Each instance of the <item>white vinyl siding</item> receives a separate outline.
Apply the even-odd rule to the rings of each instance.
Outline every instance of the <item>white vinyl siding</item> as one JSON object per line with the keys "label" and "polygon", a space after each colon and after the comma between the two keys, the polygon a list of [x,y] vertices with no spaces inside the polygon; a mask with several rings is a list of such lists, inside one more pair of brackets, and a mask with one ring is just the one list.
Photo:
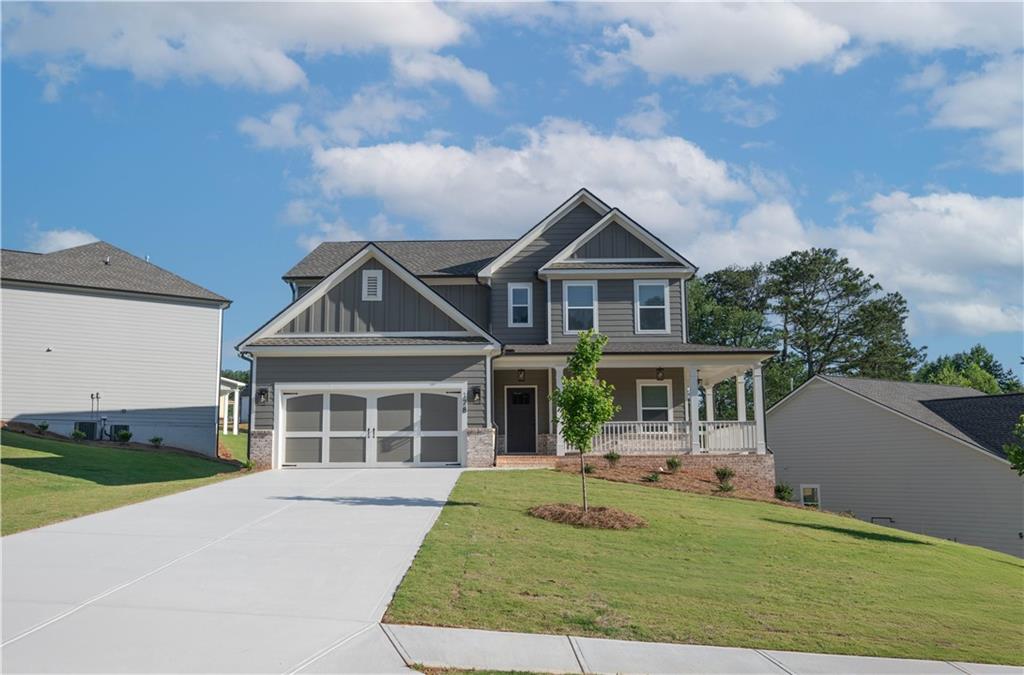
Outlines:
{"label": "white vinyl siding", "polygon": [[528,328],[533,326],[533,284],[529,282],[508,283],[508,324],[509,328],[524,327]]}
{"label": "white vinyl siding", "polygon": [[634,280],[635,333],[640,334],[667,334],[670,330],[669,295],[669,285],[667,280]]}
{"label": "white vinyl siding", "polygon": [[574,335],[588,329],[598,330],[598,285],[596,281],[568,281],[564,283],[565,293],[564,309],[565,313],[564,320],[565,334]]}

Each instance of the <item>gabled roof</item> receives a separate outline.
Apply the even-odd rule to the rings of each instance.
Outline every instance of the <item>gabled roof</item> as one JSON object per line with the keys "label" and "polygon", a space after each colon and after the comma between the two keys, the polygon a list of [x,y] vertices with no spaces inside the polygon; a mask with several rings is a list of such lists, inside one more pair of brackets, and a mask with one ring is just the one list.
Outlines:
{"label": "gabled roof", "polygon": [[812,381],[819,380],[828,383],[941,433],[1005,460],[1001,445],[1009,439],[1009,434],[1018,417],[1024,413],[1024,393],[993,397],[971,388],[943,385],[824,375],[818,375],[772,406],[769,412],[773,412],[797,395]]}
{"label": "gabled roof", "polygon": [[75,287],[138,294],[195,299],[226,304],[231,303],[228,299],[106,242],[100,241],[44,254],[3,249],[0,253],[0,279],[58,286]]}
{"label": "gabled roof", "polygon": [[599,265],[610,261],[586,264],[581,260],[575,260],[570,257],[588,242],[613,223],[620,226],[663,257],[661,261],[644,261],[640,264],[623,258],[621,264],[631,267],[651,266],[670,267],[680,267],[696,273],[696,267],[655,235],[640,225],[616,207],[611,209],[596,223],[589,229],[567,245],[550,260],[542,266],[540,270],[559,269],[570,269],[569,264],[576,268],[599,269]]}
{"label": "gabled roof", "polygon": [[499,341],[397,261],[386,253],[374,243],[366,243],[358,253],[350,257],[333,271],[322,279],[309,291],[295,300],[253,333],[236,345],[236,349],[243,350],[252,346],[271,346],[266,343],[260,344],[263,340],[275,337],[277,332],[318,300],[339,282],[354,272],[365,262],[370,259],[376,260],[438,308],[469,333],[482,339],[482,344],[500,345]]}
{"label": "gabled roof", "polygon": [[[517,240],[510,239],[482,239],[478,240],[425,240],[377,241],[371,242],[417,276],[472,276]],[[363,250],[370,241],[348,241],[344,242],[323,242],[284,275],[283,279],[321,278],[331,273],[353,256]]]}

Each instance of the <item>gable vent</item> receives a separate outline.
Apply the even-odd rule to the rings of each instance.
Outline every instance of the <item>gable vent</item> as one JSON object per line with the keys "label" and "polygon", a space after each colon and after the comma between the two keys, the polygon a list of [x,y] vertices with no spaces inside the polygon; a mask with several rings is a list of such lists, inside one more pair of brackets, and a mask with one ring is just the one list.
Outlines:
{"label": "gable vent", "polygon": [[364,270],[362,273],[362,301],[380,301],[382,298],[382,270]]}

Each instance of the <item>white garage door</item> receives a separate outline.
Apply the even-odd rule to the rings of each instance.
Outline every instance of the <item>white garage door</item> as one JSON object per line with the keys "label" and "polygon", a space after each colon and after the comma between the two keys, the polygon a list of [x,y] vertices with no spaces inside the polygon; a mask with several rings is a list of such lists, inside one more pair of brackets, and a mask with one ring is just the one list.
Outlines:
{"label": "white garage door", "polygon": [[465,416],[462,391],[427,389],[348,390],[343,388],[329,391],[282,391],[281,411],[283,432],[279,448],[282,467],[444,466],[460,465],[463,455]]}

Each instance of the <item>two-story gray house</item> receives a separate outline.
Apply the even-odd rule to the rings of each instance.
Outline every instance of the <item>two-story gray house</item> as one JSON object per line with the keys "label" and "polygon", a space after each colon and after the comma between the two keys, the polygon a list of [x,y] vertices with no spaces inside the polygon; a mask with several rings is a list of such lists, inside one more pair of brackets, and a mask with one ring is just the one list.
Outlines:
{"label": "two-story gray house", "polygon": [[[324,242],[283,276],[294,292],[292,302],[236,347],[252,364],[250,458],[260,467],[493,465],[512,455],[556,456],[567,452],[560,441],[550,395],[562,379],[567,358],[581,331],[592,328],[609,337],[600,375],[613,384],[621,411],[597,439],[596,450],[625,453],[766,453],[760,366],[773,352],[689,343],[687,336],[685,283],[697,270],[692,263],[619,210],[583,188],[515,240]],[[719,384],[735,386],[742,402],[737,420],[715,420],[713,410],[700,420],[700,395]],[[748,420],[746,377],[751,379],[752,404]]]}

